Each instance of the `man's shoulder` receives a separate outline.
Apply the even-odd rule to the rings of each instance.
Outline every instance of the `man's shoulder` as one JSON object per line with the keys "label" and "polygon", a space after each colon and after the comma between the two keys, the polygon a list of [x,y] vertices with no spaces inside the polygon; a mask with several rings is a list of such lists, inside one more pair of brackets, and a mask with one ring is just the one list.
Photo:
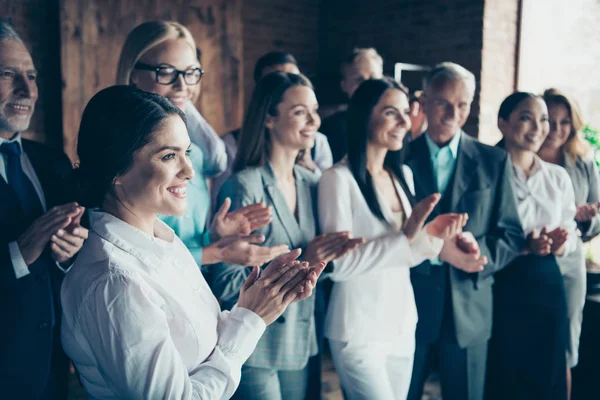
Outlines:
{"label": "man's shoulder", "polygon": [[468,147],[469,147],[480,154],[482,160],[493,162],[501,162],[505,161],[509,154],[503,149],[498,147],[485,144],[470,136],[464,133],[462,140],[464,140]]}
{"label": "man's shoulder", "polygon": [[26,139],[22,139],[23,150],[32,161],[41,161],[45,163],[49,163],[56,164],[62,167],[69,166],[71,165],[68,158],[64,152],[55,149],[39,142]]}

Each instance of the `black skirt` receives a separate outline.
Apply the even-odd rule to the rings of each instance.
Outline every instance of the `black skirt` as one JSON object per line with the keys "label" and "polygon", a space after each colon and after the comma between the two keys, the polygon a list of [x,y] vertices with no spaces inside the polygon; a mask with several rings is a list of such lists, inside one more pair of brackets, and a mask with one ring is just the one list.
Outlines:
{"label": "black skirt", "polygon": [[550,256],[543,257],[532,255],[526,255],[517,258],[504,269],[496,274],[494,288],[494,325],[489,346],[486,379],[486,400],[533,400],[563,400],[567,398],[566,385],[566,352],[568,340],[568,324],[565,292],[561,273],[554,257]]}

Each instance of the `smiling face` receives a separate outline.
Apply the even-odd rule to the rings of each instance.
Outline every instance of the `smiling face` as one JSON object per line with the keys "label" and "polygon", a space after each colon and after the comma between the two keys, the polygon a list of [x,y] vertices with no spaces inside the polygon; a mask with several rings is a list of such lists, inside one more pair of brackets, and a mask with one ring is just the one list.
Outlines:
{"label": "smiling face", "polygon": [[318,103],[314,92],[309,86],[294,86],[285,91],[282,102],[277,107],[277,116],[267,116],[266,122],[266,126],[270,131],[271,139],[273,143],[289,149],[299,150],[313,147],[316,133],[320,125],[320,118],[317,112],[318,108]]}
{"label": "smiling face", "polygon": [[390,88],[385,91],[376,105],[373,109],[369,123],[369,144],[379,147],[382,147],[390,151],[396,151],[402,148],[404,138],[411,126],[410,117],[410,108],[408,99],[405,93],[400,90],[394,88]]}
{"label": "smiling face", "polygon": [[9,140],[17,132],[21,132],[28,129],[38,95],[38,91],[36,82],[37,74],[31,57],[28,51],[22,43],[12,40],[0,40],[0,136]]}
{"label": "smiling face", "polygon": [[549,133],[543,145],[544,148],[559,149],[568,141],[573,130],[572,120],[571,115],[568,109],[564,104],[558,103],[550,103],[548,107],[549,124],[550,126]]}
{"label": "smiling face", "polygon": [[428,126],[427,131],[431,139],[440,146],[447,144],[460,130],[466,122],[470,112],[470,109],[474,94],[464,80],[460,79],[454,79],[435,83],[423,94],[423,109],[427,118]]}
{"label": "smiling face", "polygon": [[[178,70],[184,71],[193,68],[201,68],[195,52],[185,39],[172,39],[163,42],[152,48],[148,51],[140,58],[139,62],[153,66],[163,66],[168,65],[174,67]],[[199,93],[199,82],[197,85],[189,86],[185,83],[183,76],[180,74],[175,82],[169,85],[163,85],[156,82],[156,75],[154,71],[140,70],[134,69],[131,73],[131,82],[138,88],[145,91],[155,93],[167,97],[175,105],[184,111],[186,102]]]}
{"label": "smiling face", "polygon": [[537,152],[546,138],[549,132],[548,111],[545,102],[540,98],[535,98],[529,97],[520,102],[512,112],[507,120],[500,118],[498,121],[498,125],[505,138],[507,150],[514,149],[525,151]]}
{"label": "smiling face", "polygon": [[115,181],[115,188],[118,199],[135,214],[142,217],[155,218],[157,214],[180,216],[184,214],[187,208],[186,190],[188,183],[195,175],[189,157],[190,141],[185,124],[179,116],[173,115],[165,119],[153,134],[151,142],[144,146],[136,153],[133,165],[126,173],[118,177]]}

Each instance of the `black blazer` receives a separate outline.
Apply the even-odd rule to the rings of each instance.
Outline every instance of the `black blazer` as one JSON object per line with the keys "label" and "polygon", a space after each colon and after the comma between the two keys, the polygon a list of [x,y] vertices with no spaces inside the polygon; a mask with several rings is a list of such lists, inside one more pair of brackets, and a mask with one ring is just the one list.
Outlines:
{"label": "black blazer", "polygon": [[[447,289],[449,286],[457,341],[461,347],[488,340],[491,334],[492,314],[492,292],[493,274],[504,267],[517,255],[525,243],[511,181],[512,175],[510,159],[505,151],[481,143],[462,132],[460,140],[454,174],[449,183],[447,192],[430,217],[434,218],[442,212],[441,207],[445,206],[444,212],[468,213],[469,218],[464,230],[472,233],[477,240],[483,255],[487,256],[489,262],[480,273],[468,274],[455,268],[433,265],[427,261],[412,269],[411,275],[419,317],[416,339],[431,343],[439,338]],[[420,200],[437,190],[428,148],[424,134],[410,143],[405,162],[411,167],[414,177],[416,199]],[[450,285],[445,281],[450,278]]]}
{"label": "black blazer", "polygon": [[[4,179],[0,179],[0,264],[0,317],[2,321],[0,332],[0,393],[7,398],[36,399],[42,396],[49,398],[63,398],[66,394],[66,386],[68,362],[60,347],[59,325],[61,320],[60,303],[60,286],[63,274],[57,267],[47,250],[29,267],[30,274],[17,280],[9,253],[8,244],[18,238],[28,227],[14,192]],[[66,156],[35,142],[22,140],[23,148],[30,161],[40,182],[46,201],[47,209],[67,202],[65,179],[71,169],[71,165]],[[52,386],[52,393],[48,393],[48,385]]]}

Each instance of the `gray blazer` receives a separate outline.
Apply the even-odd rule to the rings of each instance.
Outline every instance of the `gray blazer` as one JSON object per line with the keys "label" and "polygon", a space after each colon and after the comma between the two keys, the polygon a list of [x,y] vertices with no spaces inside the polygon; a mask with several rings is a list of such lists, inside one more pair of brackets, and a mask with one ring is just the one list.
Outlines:
{"label": "gray blazer", "polygon": [[[511,182],[512,172],[509,157],[505,151],[482,144],[462,132],[454,174],[448,186],[447,193],[433,212],[430,219],[444,212],[468,213],[469,218],[464,230],[472,233],[477,240],[483,255],[487,256],[488,263],[482,272],[469,274],[447,265],[437,266],[426,261],[411,270],[411,276],[419,317],[416,336],[418,341],[431,344],[440,337],[447,286],[451,291],[453,317],[457,343],[462,347],[487,341],[491,335],[492,317],[492,293],[493,275],[516,257],[525,243]],[[437,191],[429,152],[424,134],[410,143],[405,162],[410,166],[414,174],[416,200],[420,200]],[[447,275],[451,281],[448,286]],[[448,273],[443,268],[449,268]]]}
{"label": "gray blazer", "polygon": [[[279,189],[270,165],[261,167],[248,168],[231,176],[223,185],[218,196],[218,205],[222,204],[226,197],[230,197],[232,201],[232,210],[251,204],[262,202],[273,208],[273,222],[255,232],[265,235],[264,246],[288,245],[290,249],[303,248],[317,235],[316,200],[317,178],[313,173],[299,166],[293,167],[296,180],[298,221],[292,213]],[[300,370],[306,365],[310,356],[317,354],[317,346],[314,315],[315,299],[314,295],[307,299],[290,305],[281,317],[267,328],[253,353],[246,363],[247,366],[283,370]],[[213,269],[211,286],[216,297],[221,300],[225,308],[231,308],[237,301],[239,291],[252,269],[244,266],[227,264],[218,264]]]}
{"label": "gray blazer", "polygon": [[[600,201],[600,178],[599,171],[593,158],[583,158],[579,157],[575,159],[565,155],[565,161],[563,166],[570,176],[574,189],[576,205],[578,206],[589,203],[596,203]],[[582,234],[582,239],[585,243],[600,234],[600,214],[597,214],[591,221],[584,223],[578,223],[578,227]]]}

